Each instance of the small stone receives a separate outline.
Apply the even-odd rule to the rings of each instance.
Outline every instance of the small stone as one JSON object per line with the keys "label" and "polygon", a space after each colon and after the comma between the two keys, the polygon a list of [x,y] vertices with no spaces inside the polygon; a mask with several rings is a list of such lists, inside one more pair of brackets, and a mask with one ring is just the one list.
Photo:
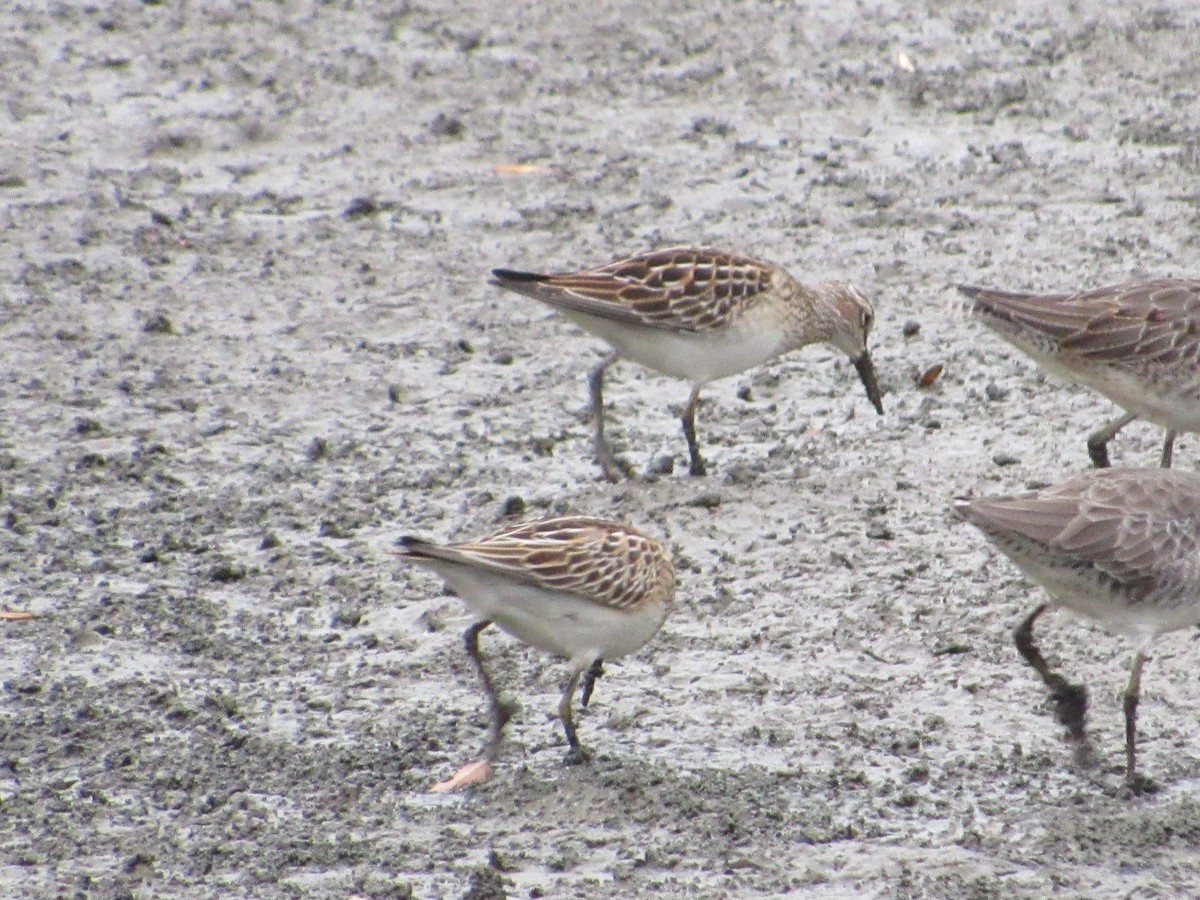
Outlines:
{"label": "small stone", "polygon": [[164,313],[158,312],[150,317],[143,326],[142,330],[146,333],[165,334],[174,334],[174,330],[173,325]]}
{"label": "small stone", "polygon": [[247,573],[245,568],[229,561],[223,561],[210,568],[208,574],[209,580],[219,583],[231,583],[239,581],[245,578]]}
{"label": "small stone", "polygon": [[675,457],[668,454],[663,454],[653,459],[649,465],[648,469],[648,473],[652,475],[669,475],[673,473],[675,465]]}
{"label": "small stone", "polygon": [[920,323],[915,320],[907,320],[902,327],[902,333],[905,338],[910,338],[919,334],[921,328]]}
{"label": "small stone", "polygon": [[90,628],[83,628],[71,635],[70,641],[70,645],[73,650],[84,650],[96,647],[102,644],[104,640],[103,637],[94,630]]}
{"label": "small stone", "polygon": [[869,539],[876,540],[892,540],[895,536],[894,532],[885,524],[877,522],[873,522],[867,526],[866,535]]}
{"label": "small stone", "polygon": [[1006,399],[1009,393],[1008,389],[1001,387],[993,382],[989,382],[985,387],[985,394],[988,400],[994,402],[998,402]]}
{"label": "small stone", "polygon": [[430,132],[436,136],[458,138],[465,132],[465,127],[461,120],[456,117],[442,113],[438,113],[431,122],[429,126]]}
{"label": "small stone", "polygon": [[924,783],[928,781],[930,773],[929,767],[922,763],[916,763],[911,765],[904,771],[903,776],[904,780],[910,783]]}
{"label": "small stone", "polygon": [[1018,464],[1020,461],[1019,457],[1007,452],[999,452],[993,455],[993,461],[997,466],[1004,467]]}
{"label": "small stone", "polygon": [[457,35],[456,40],[456,44],[459,51],[466,53],[474,50],[481,46],[483,37],[482,32],[476,31],[471,31]]}
{"label": "small stone", "polygon": [[709,509],[714,509],[719,507],[722,503],[723,499],[720,493],[713,491],[708,491],[700,494],[687,501],[687,505],[700,508]]}
{"label": "small stone", "polygon": [[950,643],[939,645],[932,650],[933,656],[956,655],[966,654],[970,652],[970,647],[964,643],[958,642],[950,642]]}
{"label": "small stone", "polygon": [[502,517],[510,517],[519,516],[525,514],[527,507],[525,500],[520,495],[513,495],[506,498],[502,505],[501,514]]}
{"label": "small stone", "polygon": [[339,539],[344,538],[348,536],[346,531],[340,523],[329,520],[323,520],[319,523],[318,530],[318,536]]}
{"label": "small stone", "polygon": [[728,484],[735,485],[745,485],[754,483],[757,479],[758,473],[754,467],[744,462],[739,462],[730,467],[726,473],[724,481]]}
{"label": "small stone", "polygon": [[352,609],[339,610],[333,614],[331,621],[331,628],[337,628],[342,627],[347,628],[351,628],[359,626],[363,619],[363,613],[361,609]]}
{"label": "small stone", "polygon": [[372,215],[380,211],[379,205],[372,199],[365,197],[355,197],[348,205],[343,212],[344,217],[350,219],[360,218]]}
{"label": "small stone", "polygon": [[548,457],[553,455],[553,451],[556,444],[555,438],[548,436],[531,437],[530,443],[530,447],[537,456],[542,457]]}

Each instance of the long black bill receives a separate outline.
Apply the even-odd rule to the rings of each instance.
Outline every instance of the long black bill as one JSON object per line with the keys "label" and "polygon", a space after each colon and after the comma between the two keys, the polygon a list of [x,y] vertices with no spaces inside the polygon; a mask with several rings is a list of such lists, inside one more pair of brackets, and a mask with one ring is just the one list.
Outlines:
{"label": "long black bill", "polygon": [[868,352],[864,351],[861,355],[852,361],[866,390],[869,399],[879,414],[883,414],[881,395],[875,371]]}

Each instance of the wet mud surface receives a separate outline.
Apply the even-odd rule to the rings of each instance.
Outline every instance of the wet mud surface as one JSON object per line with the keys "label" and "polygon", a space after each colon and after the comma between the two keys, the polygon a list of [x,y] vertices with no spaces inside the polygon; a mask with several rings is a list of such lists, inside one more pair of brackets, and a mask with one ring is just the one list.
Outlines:
{"label": "wet mud surface", "polygon": [[[1036,676],[1021,665],[1009,633],[1039,596],[969,528],[950,522],[952,497],[1044,485],[1086,466],[1085,434],[1118,411],[1102,398],[1043,377],[1013,350],[948,308],[956,281],[1045,291],[1196,271],[1200,18],[1189,4],[1008,4],[989,12],[964,3],[683,3],[443,4],[417,3],[14,4],[0,10],[5,105],[0,133],[0,575],[4,608],[38,615],[0,628],[0,892],[8,896],[166,897],[747,897],[1180,896],[1200,880],[1200,694],[1191,632],[1163,640],[1143,681],[1141,764],[1160,790],[1134,798],[1124,791],[1120,700],[1131,648],[1059,613],[1038,624],[1046,656],[1090,688],[1099,767],[1075,772]],[[608,380],[611,440],[643,479],[610,487],[590,459],[585,376],[605,348],[535,303],[486,286],[488,268],[570,269],[684,241],[752,252],[809,279],[853,279],[877,305],[873,350],[887,414],[875,416],[849,363],[816,346],[706,389],[697,423],[711,474],[689,479],[678,417],[688,386],[622,363]],[[387,553],[402,532],[444,539],[478,536],[518,507],[623,518],[666,539],[680,563],[679,608],[647,649],[609,667],[579,727],[596,760],[569,768],[554,711],[565,668],[498,635],[483,641],[506,692],[521,702],[494,780],[459,797],[426,793],[479,748],[485,707],[461,646],[462,603]],[[1155,464],[1160,433],[1136,423],[1111,448],[1117,463]],[[1178,465],[1194,468],[1200,445],[1184,436]],[[936,363],[946,368],[929,388],[916,379]]]}

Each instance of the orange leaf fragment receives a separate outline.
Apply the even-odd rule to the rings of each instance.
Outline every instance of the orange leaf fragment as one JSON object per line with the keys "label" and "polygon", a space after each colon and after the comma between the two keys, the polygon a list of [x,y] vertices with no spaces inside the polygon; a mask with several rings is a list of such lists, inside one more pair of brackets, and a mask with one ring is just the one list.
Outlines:
{"label": "orange leaf fragment", "polygon": [[0,619],[12,621],[21,621],[30,620],[36,618],[36,614],[28,611],[20,611],[0,610]]}
{"label": "orange leaf fragment", "polygon": [[926,370],[917,380],[918,387],[925,388],[931,387],[941,374],[944,368],[943,364],[939,364],[934,365]]}

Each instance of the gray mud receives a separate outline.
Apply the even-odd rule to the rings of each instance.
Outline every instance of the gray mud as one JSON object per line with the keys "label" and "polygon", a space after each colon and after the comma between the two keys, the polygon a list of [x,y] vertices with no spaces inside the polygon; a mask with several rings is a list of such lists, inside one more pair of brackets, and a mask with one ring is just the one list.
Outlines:
{"label": "gray mud", "polygon": [[[970,2],[640,3],[121,3],[5,4],[0,180],[0,575],[4,607],[40,616],[0,627],[0,895],[85,897],[492,896],[851,897],[1180,896],[1200,880],[1200,696],[1192,634],[1166,639],[1145,676],[1142,762],[1161,790],[1133,799],[1121,789],[1121,703],[1129,647],[1058,614],[1039,629],[1046,654],[1091,687],[1099,769],[1076,773],[1034,675],[1021,666],[1008,634],[1036,597],[1009,564],[945,514],[954,495],[1042,485],[1085,467],[1084,434],[1117,411],[1101,398],[1041,377],[1023,357],[946,308],[954,281],[1053,290],[1148,275],[1196,273],[1200,18],[1191,3],[1007,3],[988,13]],[[605,349],[537,304],[486,286],[489,267],[570,269],[673,242],[709,243],[781,262],[802,278],[851,278],[877,302],[874,350],[888,413],[876,417],[846,360],[815,346],[707,389],[698,422],[712,475],[690,480],[677,417],[688,387],[624,363],[611,370],[612,439],[638,471],[672,456],[675,473],[611,488],[590,462],[585,373]],[[387,555],[400,533],[455,539],[488,531],[514,496],[532,513],[573,511],[633,521],[666,538],[681,562],[679,609],[644,652],[611,666],[580,726],[596,762],[568,769],[554,711],[563,668],[499,635],[484,640],[507,691],[522,702],[495,780],[460,797],[426,793],[479,748],[484,707],[459,641],[467,616],[435,579]],[[1160,434],[1138,423],[1113,445],[1118,462],[1154,464]],[[1185,436],[1177,457],[1192,468],[1200,446]],[[939,362],[945,374],[925,390],[914,378]]]}

